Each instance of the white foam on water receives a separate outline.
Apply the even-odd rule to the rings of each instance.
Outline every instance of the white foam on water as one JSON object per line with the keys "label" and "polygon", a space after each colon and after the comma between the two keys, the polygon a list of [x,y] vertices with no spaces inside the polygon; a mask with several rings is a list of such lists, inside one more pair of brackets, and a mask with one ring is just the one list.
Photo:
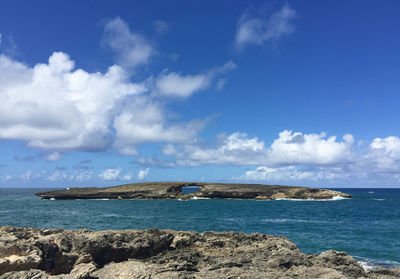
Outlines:
{"label": "white foam on water", "polygon": [[362,260],[358,261],[358,262],[366,272],[368,270],[376,269],[378,266],[375,265],[370,262],[366,261],[363,261]]}
{"label": "white foam on water", "polygon": [[208,200],[211,198],[205,197],[199,197],[195,196],[190,199],[195,200]]}
{"label": "white foam on water", "polygon": [[121,215],[117,214],[109,213],[111,214],[105,214],[102,216],[107,217],[123,217]]}
{"label": "white foam on water", "polygon": [[349,198],[339,196],[335,196],[330,200],[342,200],[351,199]]}
{"label": "white foam on water", "polygon": [[331,201],[346,200],[351,198],[347,198],[339,196],[335,196],[331,198],[333,199],[309,199],[311,198],[306,199],[302,199],[288,198],[279,198],[274,200],[278,200],[293,201],[318,201],[316,202],[323,201]]}
{"label": "white foam on water", "polygon": [[363,268],[365,271],[379,268],[388,268],[396,266],[400,266],[400,264],[399,262],[391,261],[374,261],[370,259],[356,256],[354,257]]}
{"label": "white foam on water", "polygon": [[374,193],[374,191],[370,191],[367,193],[372,194]]}
{"label": "white foam on water", "polygon": [[387,199],[379,198],[373,198],[373,200],[379,201],[383,201]]}
{"label": "white foam on water", "polygon": [[270,219],[266,218],[268,219],[262,219],[261,222],[266,223],[310,223],[321,224],[328,223],[325,221],[310,220],[298,219],[288,219],[284,218],[280,219],[278,218],[274,219]]}
{"label": "white foam on water", "polygon": [[50,198],[51,201],[52,199],[52,201],[57,199],[53,198]]}

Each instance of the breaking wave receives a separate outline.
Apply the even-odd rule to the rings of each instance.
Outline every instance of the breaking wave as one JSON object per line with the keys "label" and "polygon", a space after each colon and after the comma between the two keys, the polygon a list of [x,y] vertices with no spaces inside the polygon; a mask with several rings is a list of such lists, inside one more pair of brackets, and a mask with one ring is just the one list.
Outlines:
{"label": "breaking wave", "polygon": [[351,198],[347,198],[339,196],[335,196],[331,198],[333,199],[303,199],[287,198],[279,198],[275,200],[295,201],[326,201],[331,201],[346,200]]}

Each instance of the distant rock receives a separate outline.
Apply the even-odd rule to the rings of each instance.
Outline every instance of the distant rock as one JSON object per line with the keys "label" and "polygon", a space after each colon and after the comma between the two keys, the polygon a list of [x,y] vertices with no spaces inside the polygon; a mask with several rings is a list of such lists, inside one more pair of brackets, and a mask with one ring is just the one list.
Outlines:
{"label": "distant rock", "polygon": [[[35,194],[45,199],[120,199],[118,200],[129,199],[187,199],[195,197],[206,198],[220,198],[243,199],[271,200],[280,199],[331,199],[335,197],[351,198],[351,195],[332,190],[303,187],[297,187],[274,185],[248,184],[207,183],[181,182],[149,182],[143,183],[128,184],[119,186],[100,188],[93,187],[81,188],[70,188],[63,190],[43,192]],[[197,186],[199,191],[186,195],[182,195],[182,187]]]}
{"label": "distant rock", "polygon": [[[301,252],[291,241],[284,237],[276,237],[260,233],[249,234],[230,232],[207,232],[201,233],[153,229],[142,231],[131,230],[121,231],[104,231],[94,232],[87,230],[70,231],[66,230],[42,230],[30,228],[0,227],[0,262],[6,262],[0,270],[0,279],[15,279],[19,278],[34,279],[56,278],[61,279],[108,279],[149,278],[156,279],[179,278],[298,278],[385,278],[390,279],[399,278],[400,268],[374,270],[366,272],[355,259],[344,252],[327,251],[317,255],[308,255]],[[56,260],[56,276],[50,276],[43,272],[43,249],[49,238],[55,239],[62,252]],[[21,261],[9,261],[11,257]]]}

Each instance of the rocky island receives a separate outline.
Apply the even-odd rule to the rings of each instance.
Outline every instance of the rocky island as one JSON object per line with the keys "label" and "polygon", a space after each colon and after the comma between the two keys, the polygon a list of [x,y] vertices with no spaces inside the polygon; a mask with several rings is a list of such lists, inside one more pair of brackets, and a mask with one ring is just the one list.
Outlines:
{"label": "rocky island", "polygon": [[[42,229],[5,226],[0,228],[0,279],[46,279],[50,278],[67,279],[115,279],[148,278],[158,279],[169,278],[293,278],[385,278],[389,279],[400,278],[400,268],[370,270],[366,272],[356,260],[344,252],[330,250],[317,254],[304,254],[287,238],[257,233],[249,234],[230,232],[197,232],[150,229],[143,231],[134,230],[116,231],[96,231],[82,230],[74,231],[55,229]],[[49,276],[42,270],[44,265],[43,254],[45,246],[49,239],[54,239],[62,252],[56,258],[55,276]]]}
{"label": "rocky island", "polygon": [[[331,190],[306,187],[300,187],[273,185],[249,184],[206,183],[182,182],[150,182],[146,183],[138,183],[102,188],[93,187],[79,188],[80,187],[44,192],[36,193],[36,195],[44,199],[146,199],[188,199],[196,197],[199,198],[223,198],[246,199],[271,200],[290,198],[291,199],[331,199],[335,197],[351,198],[351,195]],[[185,195],[182,194],[182,188],[189,186],[198,187],[198,192]]]}

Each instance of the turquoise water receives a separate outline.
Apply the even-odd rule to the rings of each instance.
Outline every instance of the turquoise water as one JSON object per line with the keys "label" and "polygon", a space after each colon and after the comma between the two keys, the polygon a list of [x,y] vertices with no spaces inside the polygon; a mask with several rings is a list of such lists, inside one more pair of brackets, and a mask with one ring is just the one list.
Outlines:
{"label": "turquoise water", "polygon": [[93,230],[116,229],[144,229],[153,228],[202,231],[235,231],[249,233],[256,232],[287,236],[305,253],[317,253],[330,249],[345,251],[358,259],[371,265],[379,264],[391,266],[400,264],[400,189],[342,189],[341,191],[354,195],[352,199],[329,201],[290,201],[286,200],[272,201],[237,200],[224,200],[220,199],[183,201],[173,200],[42,200],[33,194],[45,189],[0,189],[0,225],[26,226],[30,227],[76,229],[87,228]]}

